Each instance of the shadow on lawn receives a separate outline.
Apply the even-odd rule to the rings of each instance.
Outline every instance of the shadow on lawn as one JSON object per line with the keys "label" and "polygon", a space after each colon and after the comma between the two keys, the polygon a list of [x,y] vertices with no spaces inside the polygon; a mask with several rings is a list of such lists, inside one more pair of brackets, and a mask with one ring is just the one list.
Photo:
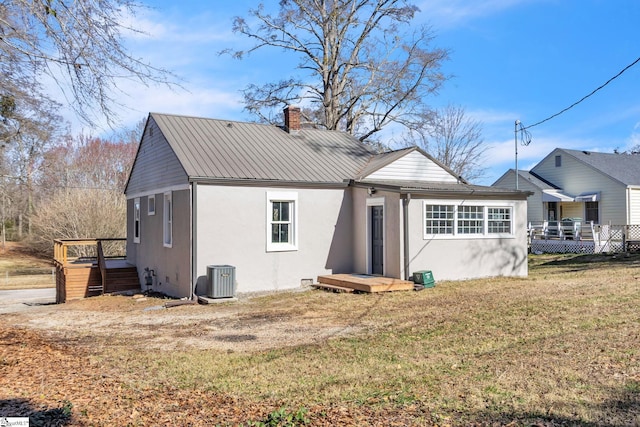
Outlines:
{"label": "shadow on lawn", "polygon": [[0,399],[0,417],[14,418],[29,417],[29,426],[61,426],[70,425],[72,421],[72,403],[65,400],[59,408],[35,408],[30,401],[26,399],[14,398],[16,399]]}
{"label": "shadow on lawn", "polygon": [[487,411],[472,415],[472,422],[482,425],[521,425],[547,427],[564,426],[599,427],[603,426],[612,427],[634,426],[640,424],[640,382],[633,381],[618,389],[611,389],[611,397],[600,404],[587,407],[594,421],[585,421],[576,417],[558,416],[551,414],[513,412],[509,413]]}

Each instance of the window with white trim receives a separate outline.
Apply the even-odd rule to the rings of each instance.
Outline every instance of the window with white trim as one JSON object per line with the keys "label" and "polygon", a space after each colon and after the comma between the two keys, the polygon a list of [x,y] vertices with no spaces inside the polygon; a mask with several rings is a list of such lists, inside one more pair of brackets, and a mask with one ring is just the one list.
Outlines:
{"label": "window with white trim", "polygon": [[267,192],[267,221],[266,225],[267,233],[266,237],[267,241],[267,252],[284,251],[292,251],[298,249],[298,226],[297,222],[298,214],[298,196],[296,192]]}
{"label": "window with white trim", "polygon": [[512,211],[510,207],[488,207],[487,210],[488,234],[493,234],[512,233]]}
{"label": "window with white trim", "polygon": [[155,215],[156,208],[155,199],[155,195],[149,195],[148,198],[148,215],[150,216]]}
{"label": "window with white trim", "polygon": [[462,205],[464,206],[457,206],[457,234],[483,234],[484,230],[484,206]]}
{"label": "window with white trim", "polygon": [[425,200],[423,204],[424,224],[423,234],[425,239],[470,238],[490,238],[513,237],[513,213],[514,205],[497,202],[490,202],[482,204],[473,204],[463,201],[453,201],[445,205],[441,200],[437,201]]}
{"label": "window with white trim", "polygon": [[134,201],[133,216],[134,216],[133,237],[133,243],[140,243],[141,227],[140,199],[135,197]]}
{"label": "window with white trim", "polygon": [[425,232],[428,234],[453,234],[454,216],[454,206],[448,205],[425,205],[425,224],[426,228]]}
{"label": "window with white trim", "polygon": [[163,243],[165,247],[172,247],[172,228],[173,218],[172,193],[168,192],[164,193],[163,204]]}

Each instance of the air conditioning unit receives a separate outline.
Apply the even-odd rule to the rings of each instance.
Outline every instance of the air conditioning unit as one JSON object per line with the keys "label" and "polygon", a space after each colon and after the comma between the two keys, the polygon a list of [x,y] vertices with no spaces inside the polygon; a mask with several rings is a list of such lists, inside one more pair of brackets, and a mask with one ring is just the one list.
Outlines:
{"label": "air conditioning unit", "polygon": [[235,267],[228,265],[209,265],[207,268],[207,296],[210,298],[231,298],[235,297],[236,286],[235,283]]}

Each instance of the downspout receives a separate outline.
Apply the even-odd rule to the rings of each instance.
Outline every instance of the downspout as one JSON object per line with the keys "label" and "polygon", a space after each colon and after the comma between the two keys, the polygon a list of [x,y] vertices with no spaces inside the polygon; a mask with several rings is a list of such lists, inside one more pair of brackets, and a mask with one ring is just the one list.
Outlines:
{"label": "downspout", "polygon": [[190,258],[192,275],[191,284],[191,293],[190,300],[197,300],[195,293],[197,282],[197,182],[192,182],[191,197],[191,256]]}
{"label": "downspout", "polygon": [[404,250],[403,248],[404,256],[404,279],[408,281],[410,277],[409,270],[410,265],[409,246],[409,216],[408,211],[409,203],[411,199],[411,194],[408,192],[403,200],[403,236]]}

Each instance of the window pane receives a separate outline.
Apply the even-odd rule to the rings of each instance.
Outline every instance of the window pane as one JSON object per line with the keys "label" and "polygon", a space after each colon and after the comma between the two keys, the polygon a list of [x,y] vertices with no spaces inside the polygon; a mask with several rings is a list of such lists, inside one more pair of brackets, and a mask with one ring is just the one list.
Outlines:
{"label": "window pane", "polygon": [[289,243],[289,224],[272,224],[272,243]]}
{"label": "window pane", "polygon": [[289,209],[289,202],[280,202],[280,207],[281,211],[280,216],[280,221],[288,222],[290,220]]}
{"label": "window pane", "polygon": [[488,233],[511,233],[511,208],[488,208]]}
{"label": "window pane", "polygon": [[290,220],[290,202],[273,202],[272,221],[276,221],[289,222]]}
{"label": "window pane", "polygon": [[458,206],[458,213],[457,232],[460,234],[483,234],[484,230],[484,206]]}
{"label": "window pane", "polygon": [[425,205],[425,230],[426,234],[453,234],[453,218],[454,206],[450,205]]}

